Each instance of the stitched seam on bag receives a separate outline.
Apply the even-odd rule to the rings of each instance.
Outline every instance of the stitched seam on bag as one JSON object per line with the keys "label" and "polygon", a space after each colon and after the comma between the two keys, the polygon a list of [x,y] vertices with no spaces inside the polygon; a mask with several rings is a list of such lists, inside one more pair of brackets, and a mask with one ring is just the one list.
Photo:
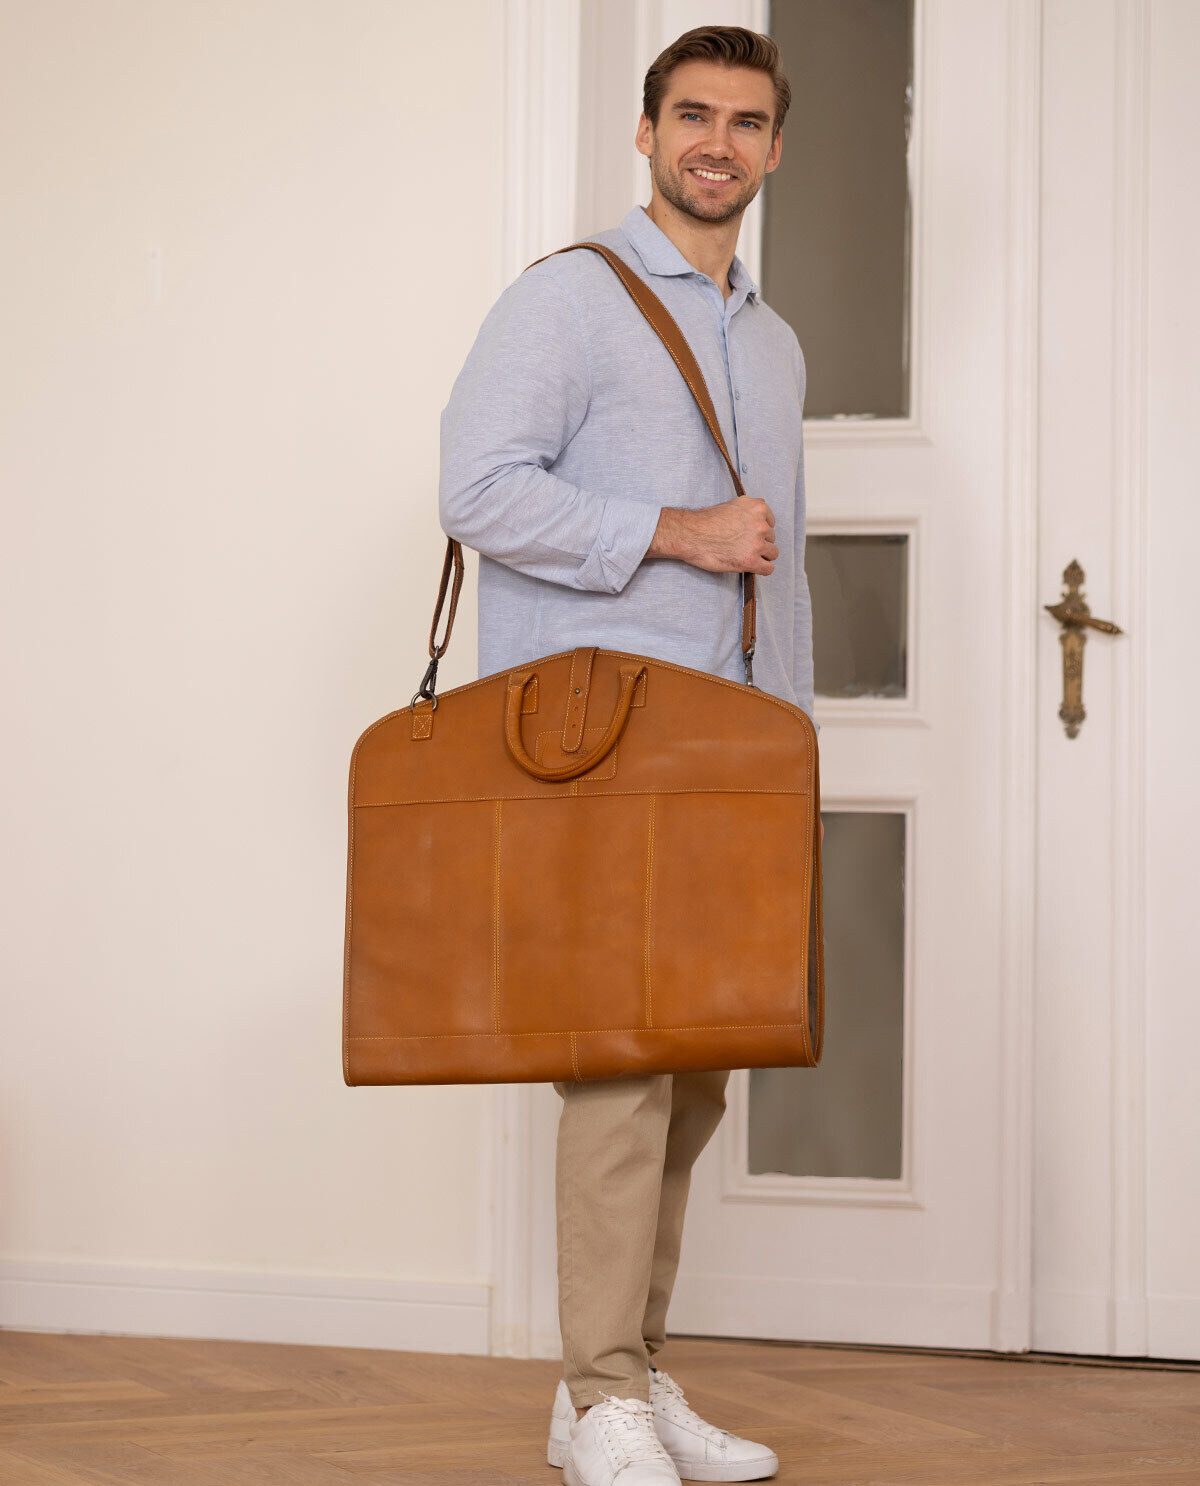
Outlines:
{"label": "stitched seam on bag", "polygon": [[[810,841],[804,869],[804,880],[800,901],[808,905],[809,924],[815,907],[812,896],[815,838],[820,829],[819,813],[811,810],[805,813],[812,819],[813,837]],[[808,964],[809,948],[812,938],[811,933],[805,932],[805,974],[801,989],[803,1016],[805,1055],[812,1060],[814,1043],[814,1028],[810,1025],[808,985],[812,967]],[[814,755],[810,753],[809,758],[810,793],[815,782],[813,778]]]}
{"label": "stitched seam on bag", "polygon": [[500,1032],[500,921],[501,879],[500,856],[502,813],[502,800],[496,800],[494,843],[493,925],[493,1029],[496,1034]]}
{"label": "stitched seam on bag", "polygon": [[[589,650],[586,666],[586,672],[582,682],[584,703],[586,708],[590,686],[591,674],[595,651]],[[580,652],[576,651],[572,658],[571,672],[568,682],[568,698],[567,717],[569,718],[575,675],[576,656]],[[584,723],[587,717],[580,718],[580,747],[583,746],[585,735]],[[566,754],[567,719],[564,719],[564,726],[562,730],[563,747],[562,752]]]}
{"label": "stitched seam on bag", "polygon": [[582,1075],[580,1069],[578,1058],[578,1034],[574,1032],[570,1033],[570,1043],[573,1069],[575,1074],[576,1080],[582,1080]]}
{"label": "stitched seam on bag", "polygon": [[[621,659],[637,661],[683,675],[698,676],[707,681],[745,693],[752,692],[758,699],[779,707],[799,719],[812,730],[814,743],[816,739],[815,723],[802,708],[757,687],[751,688],[743,682],[737,682],[691,667],[687,667],[656,658],[650,658],[632,653],[598,649],[598,654]],[[441,700],[496,682],[507,671],[500,671],[488,676],[438,694]],[[412,713],[411,703],[378,719],[363,732],[355,746],[355,751],[375,729],[403,713]],[[573,649],[538,658],[530,665],[541,665],[573,655]],[[511,675],[530,670],[528,666],[521,668],[511,668]]]}
{"label": "stitched seam on bag", "polygon": [[574,1037],[594,1035],[641,1033],[651,1030],[664,1035],[680,1032],[723,1032],[745,1030],[780,1030],[806,1027],[806,1022],[794,1022],[778,1023],[723,1024],[704,1024],[689,1026],[668,1026],[651,1029],[641,1026],[571,1030],[480,1032],[476,1033],[359,1035],[351,1037],[351,1041],[368,1040],[462,1040],[498,1037]]}
{"label": "stitched seam on bag", "polygon": [[[561,731],[562,743],[562,752],[566,754],[566,737],[571,711],[571,700],[575,679],[575,671],[579,652],[577,649],[572,656],[572,658],[567,687],[567,711]],[[582,729],[580,729],[580,738],[582,747]]]}
{"label": "stitched seam on bag", "polygon": [[[601,783],[616,778],[617,753],[620,745],[619,741],[612,748],[607,755],[590,769],[572,779],[571,783],[576,786],[580,778],[593,783]],[[537,732],[534,739],[533,758],[539,763],[544,763],[541,750],[542,739],[552,736],[562,739],[564,729],[551,727]],[[585,746],[587,733],[591,732],[603,736],[604,728],[598,726],[585,730],[581,737],[581,746]],[[563,762],[573,759],[576,755],[568,755],[563,750]],[[598,772],[610,763],[611,767],[610,772]],[[536,798],[540,797],[535,795],[527,798]],[[563,780],[556,782],[563,783],[568,782]],[[573,788],[572,793],[578,792]]]}
{"label": "stitched seam on bag", "polygon": [[[792,796],[808,796],[812,791],[807,788],[777,788],[727,787],[698,788],[685,786],[674,790],[664,785],[638,790],[630,789],[615,791],[606,790],[586,797],[599,799],[666,794],[678,795],[725,794],[754,794]],[[356,802],[353,809],[383,808],[444,803],[462,803],[498,800],[494,793],[483,796],[418,797],[397,800]],[[499,798],[506,800],[538,800],[553,801],[567,796],[538,793],[533,794],[505,795]]]}
{"label": "stitched seam on bag", "polygon": [[355,828],[355,818],[353,801],[357,758],[357,744],[351,762],[349,783],[348,802],[347,880],[346,889],[346,920],[344,958],[342,1041],[343,1073],[345,1082],[349,1083],[350,1077],[349,1059],[350,1023],[352,924],[353,912],[353,875]]}
{"label": "stitched seam on bag", "polygon": [[652,919],[652,878],[656,796],[651,794],[648,818],[647,851],[644,901],[644,966],[645,1014],[647,1027],[653,1027],[653,1016],[650,943]]}

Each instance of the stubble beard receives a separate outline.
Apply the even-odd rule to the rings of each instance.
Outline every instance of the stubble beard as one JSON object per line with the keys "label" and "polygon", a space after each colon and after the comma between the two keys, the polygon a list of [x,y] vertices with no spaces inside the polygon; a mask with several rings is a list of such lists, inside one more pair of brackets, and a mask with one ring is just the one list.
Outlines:
{"label": "stubble beard", "polygon": [[730,201],[722,203],[704,201],[699,188],[690,186],[686,171],[674,172],[664,159],[656,143],[650,158],[652,178],[659,193],[680,212],[697,220],[710,223],[722,223],[741,214],[757,194],[762,182],[751,179],[743,182]]}

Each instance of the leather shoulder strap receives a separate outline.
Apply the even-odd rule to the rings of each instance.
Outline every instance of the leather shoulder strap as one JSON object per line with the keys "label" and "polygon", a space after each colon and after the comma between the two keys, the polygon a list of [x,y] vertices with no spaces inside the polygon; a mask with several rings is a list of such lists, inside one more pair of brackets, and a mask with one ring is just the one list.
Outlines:
{"label": "leather shoulder strap", "polygon": [[[593,241],[583,241],[563,247],[532,262],[529,267],[559,253],[588,248],[609,263],[636,305],[671,355],[696,403],[732,477],[737,496],[744,497],[746,493],[725,442],[708,388],[688,341],[669,311],[647,283],[607,246]],[[436,705],[434,688],[439,660],[448,647],[464,573],[461,543],[449,537],[429,639],[430,664],[412,701],[414,707],[419,697]],[[755,574],[742,573],[743,614],[742,649],[747,684],[753,685],[752,659],[755,647],[756,631]],[[453,582],[445,635],[439,644],[435,637],[453,570]]]}
{"label": "leather shoulder strap", "polygon": [[[746,494],[722,434],[711,397],[701,370],[686,338],[674,318],[648,284],[614,252],[603,244],[586,240],[559,249],[534,261],[527,268],[559,253],[588,248],[602,256],[617,275],[637,307],[660,339],[677,366],[694,398],[730,473],[738,496]],[[752,663],[756,632],[755,574],[742,573],[743,612],[742,647],[748,682],[752,683]]]}

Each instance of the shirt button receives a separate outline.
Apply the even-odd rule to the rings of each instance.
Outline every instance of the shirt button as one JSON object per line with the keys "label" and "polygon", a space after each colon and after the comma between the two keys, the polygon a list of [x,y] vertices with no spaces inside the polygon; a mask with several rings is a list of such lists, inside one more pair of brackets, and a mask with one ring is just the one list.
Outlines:
{"label": "shirt button", "polygon": [[748,473],[748,466],[746,463],[742,463],[741,468],[741,472],[744,474]]}
{"label": "shirt button", "polygon": [[740,389],[735,392],[735,400],[740,400]]}

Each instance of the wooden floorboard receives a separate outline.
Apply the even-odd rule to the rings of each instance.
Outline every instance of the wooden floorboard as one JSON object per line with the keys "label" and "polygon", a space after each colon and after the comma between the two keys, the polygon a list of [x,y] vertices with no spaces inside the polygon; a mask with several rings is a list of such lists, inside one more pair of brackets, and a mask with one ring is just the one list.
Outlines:
{"label": "wooden floorboard", "polygon": [[[552,1362],[217,1341],[0,1331],[0,1486],[413,1486],[556,1486],[562,1477],[544,1461],[549,1410],[560,1368]],[[778,1482],[852,1486],[1200,1486],[1200,1371],[1182,1366],[1107,1365],[1077,1360],[672,1338],[661,1360],[703,1415],[722,1425],[770,1444],[782,1459]]]}

